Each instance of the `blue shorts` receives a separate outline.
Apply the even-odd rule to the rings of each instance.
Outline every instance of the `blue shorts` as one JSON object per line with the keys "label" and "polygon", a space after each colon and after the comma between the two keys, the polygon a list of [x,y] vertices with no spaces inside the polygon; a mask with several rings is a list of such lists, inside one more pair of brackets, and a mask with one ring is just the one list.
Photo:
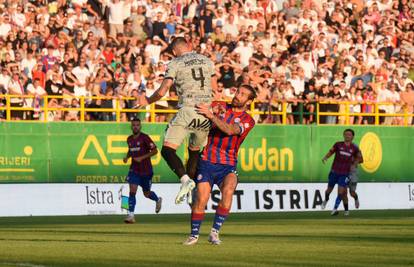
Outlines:
{"label": "blue shorts", "polygon": [[196,183],[209,182],[211,187],[215,184],[218,186],[220,186],[224,179],[228,174],[233,173],[238,177],[237,171],[236,170],[236,166],[227,165],[221,164],[215,164],[208,161],[200,160],[198,166],[197,174],[196,179]]}
{"label": "blue shorts", "polygon": [[152,180],[153,174],[148,175],[144,176],[137,174],[131,171],[128,174],[127,178],[126,176],[126,181],[130,184],[132,184],[137,185],[142,187],[143,192],[149,192],[151,189],[152,184]]}
{"label": "blue shorts", "polygon": [[349,175],[337,174],[332,171],[329,174],[328,186],[330,187],[334,187],[337,184],[342,187],[347,187],[349,182]]}

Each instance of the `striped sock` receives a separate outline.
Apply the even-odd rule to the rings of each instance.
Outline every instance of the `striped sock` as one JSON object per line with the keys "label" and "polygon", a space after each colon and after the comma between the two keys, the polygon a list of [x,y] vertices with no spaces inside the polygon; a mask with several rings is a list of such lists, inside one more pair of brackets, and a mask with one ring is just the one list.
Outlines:
{"label": "striped sock", "polygon": [[204,213],[192,213],[191,218],[191,236],[198,237],[199,235],[200,229],[202,222],[204,219]]}
{"label": "striped sock", "polygon": [[219,206],[220,207],[217,207],[215,216],[213,225],[213,229],[217,230],[217,232],[221,230],[220,229],[222,225],[226,219],[229,213],[229,209],[224,208]]}

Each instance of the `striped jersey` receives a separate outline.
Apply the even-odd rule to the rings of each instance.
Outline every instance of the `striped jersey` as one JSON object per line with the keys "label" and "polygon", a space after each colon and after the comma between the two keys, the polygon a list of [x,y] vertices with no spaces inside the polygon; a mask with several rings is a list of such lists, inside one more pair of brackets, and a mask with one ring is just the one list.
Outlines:
{"label": "striped jersey", "polygon": [[[139,157],[144,155],[156,149],[156,145],[149,136],[141,132],[136,138],[132,134],[127,138],[128,148],[128,155],[132,158]],[[130,170],[134,173],[140,175],[153,175],[153,169],[150,158],[146,158],[139,163],[133,160],[131,161]]]}
{"label": "striped jersey", "polygon": [[349,145],[345,144],[345,142],[341,141],[343,142],[338,142],[334,144],[334,146],[329,150],[334,153],[335,153],[335,157],[332,166],[331,170],[335,173],[338,174],[349,175],[351,167],[351,166],[356,158],[360,150],[356,144],[352,143]]}
{"label": "striped jersey", "polygon": [[201,158],[206,161],[217,164],[236,166],[237,162],[239,148],[246,137],[255,124],[255,122],[249,114],[245,112],[234,112],[230,106],[226,106],[225,112],[220,115],[220,118],[228,124],[237,124],[240,128],[241,131],[239,135],[228,135],[222,132],[214,123],[209,133],[207,145],[204,148]]}
{"label": "striped jersey", "polygon": [[188,52],[174,59],[168,64],[165,76],[166,79],[172,79],[179,98],[179,107],[187,106],[192,107],[198,104],[205,103],[210,104],[212,100],[212,94],[211,79],[215,74],[214,64],[210,59],[203,55],[193,52]]}

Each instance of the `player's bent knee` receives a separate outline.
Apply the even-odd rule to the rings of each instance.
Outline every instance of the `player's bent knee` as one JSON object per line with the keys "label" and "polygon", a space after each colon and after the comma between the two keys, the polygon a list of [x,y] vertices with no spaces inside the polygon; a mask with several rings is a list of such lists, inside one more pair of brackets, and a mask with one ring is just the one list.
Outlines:
{"label": "player's bent knee", "polygon": [[146,192],[143,193],[146,198],[149,198],[150,196],[150,191]]}
{"label": "player's bent knee", "polygon": [[234,191],[236,188],[238,183],[237,178],[235,180],[227,181],[227,182],[223,188],[224,191],[230,191],[234,192]]}
{"label": "player's bent knee", "polygon": [[237,180],[228,180],[224,182],[220,188],[220,190],[222,193],[223,194],[228,194],[226,193],[232,194],[235,190],[237,186],[238,183]]}
{"label": "player's bent knee", "polygon": [[229,189],[222,190],[221,195],[222,193],[222,199],[225,200],[232,199],[235,189],[227,188]]}
{"label": "player's bent knee", "polygon": [[235,175],[234,179],[226,179],[228,178],[227,176],[220,187],[220,190],[223,195],[226,194],[233,194],[237,186],[238,182],[237,178]]}

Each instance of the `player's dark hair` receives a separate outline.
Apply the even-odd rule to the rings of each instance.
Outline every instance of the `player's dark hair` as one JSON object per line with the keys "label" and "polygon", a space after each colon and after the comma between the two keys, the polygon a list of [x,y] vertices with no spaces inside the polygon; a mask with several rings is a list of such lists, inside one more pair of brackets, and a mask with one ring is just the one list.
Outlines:
{"label": "player's dark hair", "polygon": [[349,128],[347,129],[346,130],[345,128],[344,133],[347,132],[353,133],[352,134],[352,136],[355,136],[355,134],[354,130],[353,130]]}
{"label": "player's dark hair", "polygon": [[251,86],[247,84],[243,84],[239,87],[242,87],[250,91],[250,92],[249,100],[252,100],[253,101],[257,96],[256,90]]}
{"label": "player's dark hair", "polygon": [[187,45],[186,39],[183,37],[177,37],[173,39],[170,46],[171,46],[172,50],[173,49],[178,46],[181,45]]}
{"label": "player's dark hair", "polygon": [[141,119],[137,117],[132,117],[131,120],[131,122],[141,122]]}

